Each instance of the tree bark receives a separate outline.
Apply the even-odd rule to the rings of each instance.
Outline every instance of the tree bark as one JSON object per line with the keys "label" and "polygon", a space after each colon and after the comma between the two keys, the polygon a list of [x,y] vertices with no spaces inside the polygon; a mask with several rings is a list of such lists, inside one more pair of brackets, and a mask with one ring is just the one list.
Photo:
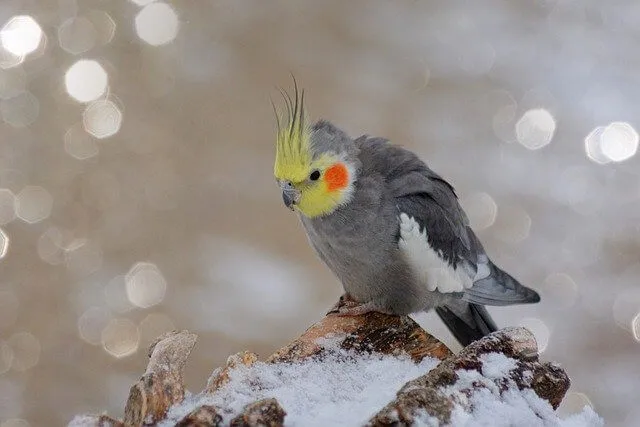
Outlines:
{"label": "tree bark", "polygon": [[[474,389],[488,386],[482,383],[474,384],[470,388],[453,393],[445,388],[457,382],[459,369],[483,371],[483,356],[489,353],[499,353],[516,360],[515,365],[506,378],[495,378],[495,384],[505,390],[510,380],[521,389],[530,388],[557,409],[569,386],[569,379],[564,371],[556,365],[539,362],[536,342],[532,334],[524,328],[508,328],[490,335],[468,346],[457,355],[453,355],[445,345],[427,333],[408,317],[393,316],[379,313],[369,313],[358,317],[344,317],[329,315],[310,327],[299,337],[267,358],[266,363],[289,363],[317,356],[319,364],[325,351],[323,340],[331,341],[331,345],[361,353],[375,352],[390,355],[408,354],[416,363],[428,356],[442,360],[438,366],[426,374],[407,383],[397,393],[396,398],[370,419],[368,426],[411,425],[418,414],[427,414],[443,423],[449,423],[454,407],[470,410],[469,396]],[[165,334],[149,350],[149,362],[145,375],[131,388],[123,422],[103,415],[83,418],[83,426],[115,427],[153,425],[164,419],[170,407],[184,400],[183,372],[186,361],[196,341],[196,336],[186,331]],[[266,426],[275,427],[284,425],[286,412],[275,399],[264,399],[246,406],[242,412],[229,422],[232,427]],[[250,366],[259,359],[254,353],[242,352],[229,357],[224,367],[216,369],[202,394],[214,394],[228,382],[230,372],[241,365]],[[190,413],[175,425],[182,427],[191,426],[222,426],[221,410],[210,405],[203,405]]]}
{"label": "tree bark", "polygon": [[357,352],[373,352],[392,355],[408,354],[416,363],[428,356],[439,359],[443,359],[453,354],[445,345],[422,329],[417,323],[407,316],[402,317],[373,312],[362,316],[348,317],[342,317],[334,315],[328,315],[305,331],[302,335],[266,359],[268,363],[279,363],[300,360],[312,356],[321,355],[325,349],[318,341],[335,337],[340,340],[340,347],[347,350],[353,350]]}
{"label": "tree bark", "polygon": [[145,424],[154,424],[163,419],[170,407],[174,404],[182,402],[185,390],[183,379],[184,368],[188,357],[196,342],[197,336],[186,331],[169,333],[162,336],[149,349],[149,360],[146,371],[140,380],[132,386],[125,408],[124,425],[137,427]]}
{"label": "tree bark", "polygon": [[[565,372],[555,365],[538,362],[537,345],[533,334],[524,328],[508,328],[492,334],[467,346],[457,355],[449,357],[428,373],[405,384],[397,394],[396,398],[371,419],[367,426],[411,426],[416,417],[425,413],[443,423],[449,423],[455,405],[470,410],[469,396],[473,390],[463,389],[453,394],[445,392],[444,388],[455,384],[459,378],[457,370],[474,370],[482,373],[483,367],[482,356],[491,353],[499,353],[516,360],[516,367],[509,372],[509,378],[496,378],[495,382],[502,391],[506,390],[506,381],[513,380],[520,389],[531,388],[542,398],[549,401],[555,410],[569,388],[570,381]],[[472,388],[483,388],[484,384],[474,383]]]}
{"label": "tree bark", "polygon": [[204,405],[191,412],[175,425],[178,427],[217,427],[222,425],[223,418],[218,412],[216,408],[210,405]]}
{"label": "tree bark", "polygon": [[286,413],[279,404],[276,399],[271,398],[261,400],[246,406],[241,414],[240,414],[230,421],[230,427],[252,427],[256,426],[271,427],[279,427],[284,425],[284,420]]}

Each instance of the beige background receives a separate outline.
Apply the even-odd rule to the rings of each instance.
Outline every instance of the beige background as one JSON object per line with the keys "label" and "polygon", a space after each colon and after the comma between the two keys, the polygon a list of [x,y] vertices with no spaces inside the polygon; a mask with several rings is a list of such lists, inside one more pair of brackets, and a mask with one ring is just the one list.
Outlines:
{"label": "beige background", "polygon": [[[187,369],[188,387],[196,392],[227,355],[248,348],[264,356],[296,335],[328,308],[342,291],[339,284],[313,254],[294,215],[284,208],[272,176],[274,121],[269,100],[277,86],[291,87],[290,71],[306,90],[310,115],[330,119],[356,137],[363,133],[384,136],[413,149],[457,187],[472,221],[494,261],[543,295],[541,305],[491,309],[500,325],[526,324],[539,336],[544,358],[561,362],[574,382],[563,411],[569,413],[589,401],[611,426],[633,425],[640,386],[640,343],[633,339],[634,318],[640,310],[640,162],[639,157],[597,165],[585,152],[585,137],[596,127],[619,121],[639,127],[638,44],[640,40],[640,8],[635,1],[408,1],[182,1],[146,11],[136,31],[136,17],[144,6],[125,0],[4,1],[0,4],[0,23],[25,14],[36,19],[47,39],[21,61],[4,52],[0,72],[0,189],[0,227],[9,239],[6,256],[0,260],[0,422],[2,427],[64,425],[75,413],[105,411],[120,416],[128,389],[145,367],[145,349],[153,337],[167,328],[191,329],[201,337]],[[96,60],[108,75],[108,91],[92,105],[70,98],[64,79],[68,69],[79,59]],[[608,135],[609,153],[632,155],[633,132]],[[419,315],[426,327],[451,344],[451,339],[437,319]],[[83,94],[101,86],[86,75],[74,78],[86,84]],[[551,138],[550,144],[535,150],[526,147]],[[177,15],[177,35],[173,38],[171,10]],[[140,37],[169,42],[153,47]],[[527,110],[543,108],[542,119]]]}

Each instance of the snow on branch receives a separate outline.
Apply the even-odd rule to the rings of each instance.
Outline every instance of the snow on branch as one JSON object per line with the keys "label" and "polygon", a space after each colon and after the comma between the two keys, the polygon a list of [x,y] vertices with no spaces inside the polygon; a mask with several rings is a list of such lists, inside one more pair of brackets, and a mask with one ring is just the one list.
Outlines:
{"label": "snow on branch", "polygon": [[525,328],[508,328],[493,334],[469,345],[456,356],[448,358],[427,374],[410,381],[401,388],[395,399],[373,417],[368,426],[405,425],[412,425],[418,417],[434,417],[441,423],[447,424],[451,422],[455,411],[471,412],[473,408],[472,394],[483,389],[497,396],[516,388],[520,390],[531,389],[541,398],[547,400],[556,410],[570,386],[569,376],[556,365],[538,362],[537,346],[534,336]]}
{"label": "snow on branch", "polygon": [[73,427],[109,427],[154,425],[165,426],[398,426],[453,426],[548,425],[569,427],[602,426],[604,422],[589,408],[563,420],[554,413],[571,384],[567,375],[558,365],[539,361],[535,337],[525,328],[508,328],[490,335],[468,346],[456,355],[409,318],[372,313],[357,317],[327,316],[263,362],[254,353],[242,352],[229,357],[225,366],[215,370],[203,391],[192,396],[185,392],[182,373],[197,336],[186,331],[163,335],[149,351],[150,360],[145,374],[131,389],[123,420],[101,416],[78,416],[69,424]]}

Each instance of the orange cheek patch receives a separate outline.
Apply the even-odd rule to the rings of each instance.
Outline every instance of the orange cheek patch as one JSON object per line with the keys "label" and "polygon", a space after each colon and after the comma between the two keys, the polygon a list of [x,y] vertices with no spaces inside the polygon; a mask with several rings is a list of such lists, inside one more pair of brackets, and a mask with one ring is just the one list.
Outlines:
{"label": "orange cheek patch", "polygon": [[328,190],[331,191],[339,190],[344,188],[348,185],[349,173],[347,167],[341,163],[337,163],[326,170],[324,176],[324,181],[326,182]]}

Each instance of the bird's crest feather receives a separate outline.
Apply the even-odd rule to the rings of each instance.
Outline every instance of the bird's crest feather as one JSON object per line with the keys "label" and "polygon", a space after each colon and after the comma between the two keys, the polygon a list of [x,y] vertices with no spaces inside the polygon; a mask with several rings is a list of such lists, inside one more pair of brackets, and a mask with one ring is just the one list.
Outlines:
{"label": "bird's crest feather", "polygon": [[294,94],[293,99],[286,91],[280,90],[285,103],[286,111],[279,111],[273,106],[276,114],[277,126],[276,157],[274,169],[274,174],[277,178],[300,182],[306,179],[312,161],[311,144],[311,130],[307,120],[304,104],[304,89],[300,92],[294,77]]}

